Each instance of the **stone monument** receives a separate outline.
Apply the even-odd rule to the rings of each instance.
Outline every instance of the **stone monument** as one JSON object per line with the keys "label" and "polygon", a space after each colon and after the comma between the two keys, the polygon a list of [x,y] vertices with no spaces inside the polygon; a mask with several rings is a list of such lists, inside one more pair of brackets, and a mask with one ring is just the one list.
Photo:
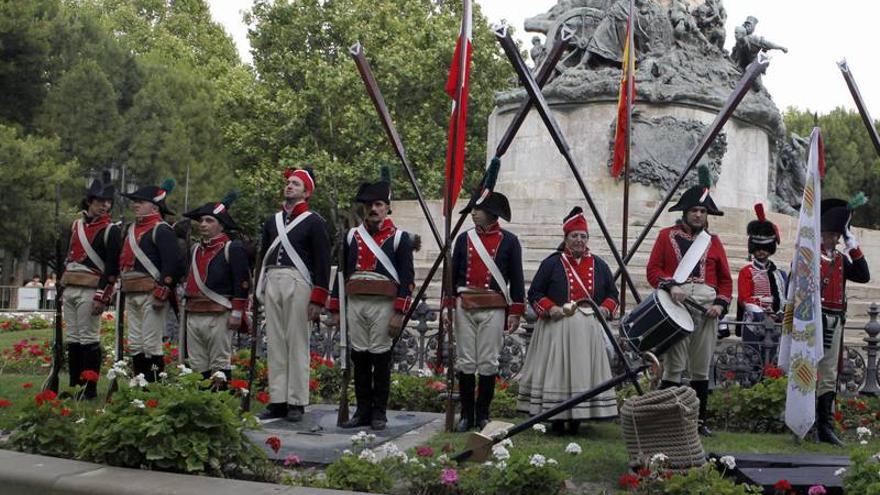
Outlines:
{"label": "stone monument", "polygon": [[[742,63],[757,47],[782,48],[754,35],[755,18],[749,18],[742,39],[749,44],[736,47],[737,61],[723,48],[726,14],[721,0],[635,0],[636,95],[631,156],[631,205],[655,203],[683,169],[690,154],[742,75]],[[545,34],[547,50],[559,38],[564,28],[573,33],[572,48],[559,59],[556,78],[544,88],[544,95],[552,107],[596,201],[615,219],[620,219],[622,185],[609,175],[615,125],[616,107],[621,76],[620,66],[630,0],[561,0],[548,11],[525,20],[525,31]],[[787,139],[781,115],[764,86],[754,85],[701,162],[712,169],[717,186],[713,196],[720,206],[750,209],[755,202],[774,204],[779,211],[790,212],[800,203],[799,188],[779,179],[779,168],[797,177],[800,141]],[[553,142],[536,113],[532,111],[504,159],[497,187],[525,211],[533,211],[545,198],[571,203],[583,200]],[[520,87],[497,93],[495,110],[490,118],[488,148],[490,155],[526,93]],[[684,187],[695,181],[695,172]]]}

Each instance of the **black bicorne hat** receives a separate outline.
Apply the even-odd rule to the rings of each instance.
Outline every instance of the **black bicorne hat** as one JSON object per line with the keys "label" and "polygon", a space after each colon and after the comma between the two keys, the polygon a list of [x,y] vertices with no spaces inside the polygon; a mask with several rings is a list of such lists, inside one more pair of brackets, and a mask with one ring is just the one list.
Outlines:
{"label": "black bicorne hat", "polygon": [[480,209],[485,211],[508,222],[511,222],[511,211],[508,199],[503,194],[496,192],[492,192],[484,199],[476,203],[471,209]]}
{"label": "black bicorne hat", "polygon": [[361,203],[370,204],[376,201],[381,201],[391,204],[391,186],[390,169],[386,166],[382,166],[380,172],[380,180],[372,183],[367,182],[361,183],[355,197],[355,201]]}
{"label": "black bicorne hat", "polygon": [[849,227],[852,217],[853,211],[859,207],[867,203],[868,199],[863,192],[857,192],[848,202],[844,200],[836,198],[830,198],[826,199],[821,202],[821,230],[824,232],[832,232],[840,234],[844,234]]}
{"label": "black bicorne hat", "polygon": [[708,215],[722,216],[725,214],[718,209],[710,195],[711,179],[708,168],[704,166],[700,166],[698,171],[699,175],[699,184],[692,187],[687,190],[682,194],[677,203],[668,209],[669,212],[679,211],[686,212],[692,208],[697,207],[705,207]]}
{"label": "black bicorne hat", "polygon": [[123,196],[133,201],[145,201],[153,203],[159,207],[161,213],[168,215],[174,215],[174,212],[168,209],[166,202],[166,195],[173,191],[175,184],[174,179],[165,179],[160,186],[144,186],[132,193],[122,193]]}
{"label": "black bicorne hat", "polygon": [[86,193],[86,200],[97,199],[109,200],[113,201],[115,198],[115,187],[112,183],[106,182],[102,182],[102,180],[96,179],[91,184]]}
{"label": "black bicorne hat", "polygon": [[759,249],[767,250],[771,255],[775,253],[777,246],[781,241],[777,226],[773,223],[767,220],[763,204],[757,202],[754,207],[757,219],[752,221],[747,225],[748,243],[748,252],[752,254]]}
{"label": "black bicorne hat", "polygon": [[226,231],[237,230],[237,225],[234,221],[229,212],[229,207],[238,197],[238,191],[231,191],[219,202],[209,202],[196,209],[190,211],[183,214],[184,217],[197,221],[204,216],[212,216],[218,220],[224,227]]}

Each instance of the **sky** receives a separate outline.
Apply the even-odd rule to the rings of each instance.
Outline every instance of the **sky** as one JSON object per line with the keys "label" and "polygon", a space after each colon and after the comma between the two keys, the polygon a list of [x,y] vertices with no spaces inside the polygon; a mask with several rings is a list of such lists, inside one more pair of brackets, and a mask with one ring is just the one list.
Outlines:
{"label": "sky", "polygon": [[[764,83],[779,108],[783,110],[791,106],[824,113],[840,106],[853,110],[855,106],[835,62],[846,58],[872,117],[880,117],[880,68],[871,40],[880,18],[880,3],[872,0],[837,0],[833,4],[799,0],[727,0],[723,3],[728,13],[726,49],[732,48],[734,27],[741,24],[751,14],[759,19],[755,33],[789,49],[787,54],[777,51],[771,52],[771,61]],[[491,23],[504,20],[518,29],[523,46],[531,46],[527,41],[532,35],[521,30],[524,19],[547,11],[557,0],[476,0]],[[243,60],[250,63],[247,27],[242,20],[242,12],[250,8],[252,0],[208,0],[214,17],[235,41]],[[454,44],[450,39],[450,51]]]}

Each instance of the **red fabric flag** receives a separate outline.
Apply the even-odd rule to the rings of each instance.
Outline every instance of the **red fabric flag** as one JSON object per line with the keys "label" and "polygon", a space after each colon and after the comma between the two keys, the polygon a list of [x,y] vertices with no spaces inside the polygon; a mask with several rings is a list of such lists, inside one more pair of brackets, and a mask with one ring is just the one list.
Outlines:
{"label": "red fabric flag", "polygon": [[627,23],[627,31],[624,46],[622,65],[622,74],[618,105],[618,111],[614,145],[614,149],[611,173],[614,178],[618,178],[623,170],[627,159],[626,154],[627,143],[629,138],[630,125],[628,108],[635,95],[635,79],[630,86],[630,79],[634,78],[635,62],[634,51],[631,46],[632,36],[632,12],[630,12]]}
{"label": "red fabric flag", "polygon": [[[463,181],[466,140],[466,129],[470,66],[472,55],[472,29],[471,6],[469,0],[465,0],[460,34],[456,44],[455,50],[445,89],[446,93],[454,100],[450,119],[446,163],[446,187],[444,191],[444,214],[449,215],[452,210],[459,195]],[[461,57],[465,57],[463,67]]]}

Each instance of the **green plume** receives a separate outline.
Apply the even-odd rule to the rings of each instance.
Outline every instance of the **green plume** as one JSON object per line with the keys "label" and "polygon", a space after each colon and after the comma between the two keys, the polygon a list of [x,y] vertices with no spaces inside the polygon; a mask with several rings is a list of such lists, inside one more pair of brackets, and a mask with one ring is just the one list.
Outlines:
{"label": "green plume", "polygon": [[493,190],[496,184],[500,168],[500,158],[496,156],[492,159],[488,168],[485,175],[484,186],[486,189]]}
{"label": "green plume", "polygon": [[165,178],[159,187],[167,193],[171,193],[173,190],[176,184],[175,180],[170,178]]}
{"label": "green plume", "polygon": [[704,165],[700,165],[698,168],[698,184],[709,189],[712,185],[712,181],[710,173],[708,167]]}
{"label": "green plume", "polygon": [[391,183],[391,174],[390,167],[386,165],[382,165],[380,168],[380,181],[385,182]]}
{"label": "green plume", "polygon": [[221,201],[221,203],[228,207],[237,200],[241,193],[236,189],[235,189],[228,192]]}
{"label": "green plume", "polygon": [[853,196],[852,196],[848,203],[848,207],[850,210],[854,210],[868,203],[868,197],[861,191],[860,191]]}

